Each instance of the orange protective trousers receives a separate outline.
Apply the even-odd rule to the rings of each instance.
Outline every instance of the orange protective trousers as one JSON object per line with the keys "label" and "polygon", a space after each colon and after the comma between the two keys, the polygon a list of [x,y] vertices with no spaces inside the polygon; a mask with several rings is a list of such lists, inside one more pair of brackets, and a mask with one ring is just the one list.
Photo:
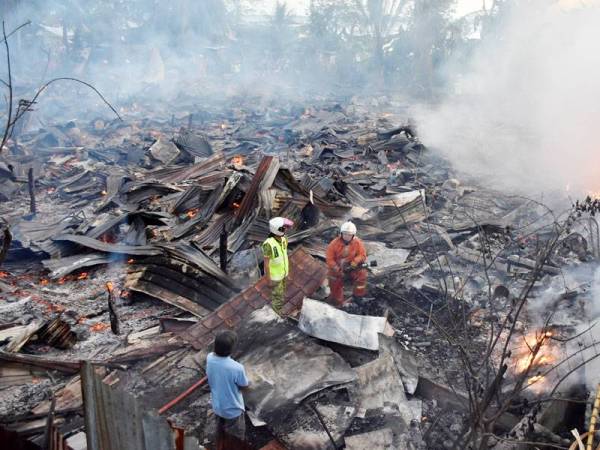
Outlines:
{"label": "orange protective trousers", "polygon": [[[367,270],[358,266],[366,261],[366,250],[364,245],[360,239],[355,237],[348,243],[344,242],[341,237],[336,237],[328,246],[326,254],[326,258],[329,271],[328,273],[329,285],[331,290],[330,299],[339,305],[344,304],[344,296],[343,289],[345,280],[351,281],[353,285],[353,295],[357,297],[366,296]],[[344,274],[343,269],[348,266],[358,267],[356,269]]]}
{"label": "orange protective trousers", "polygon": [[[350,272],[347,276],[352,283],[353,287],[353,295],[357,297],[362,297],[366,295],[367,279],[367,270],[363,268]],[[330,299],[335,301],[339,305],[344,305],[344,276],[338,276],[338,274],[329,272]]]}

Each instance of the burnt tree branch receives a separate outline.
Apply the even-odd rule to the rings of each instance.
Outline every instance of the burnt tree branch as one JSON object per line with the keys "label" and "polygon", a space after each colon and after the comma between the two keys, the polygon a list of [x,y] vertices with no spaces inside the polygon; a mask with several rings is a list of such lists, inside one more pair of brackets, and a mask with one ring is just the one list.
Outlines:
{"label": "burnt tree branch", "polygon": [[6,83],[8,91],[7,105],[8,109],[7,114],[7,120],[2,139],[0,143],[0,154],[1,154],[8,139],[11,131],[11,125],[13,110],[13,96],[12,75],[11,66],[10,51],[10,47],[8,43],[8,38],[6,33],[5,24],[4,20],[2,23],[3,41],[5,45],[7,68],[7,74],[8,80]]}

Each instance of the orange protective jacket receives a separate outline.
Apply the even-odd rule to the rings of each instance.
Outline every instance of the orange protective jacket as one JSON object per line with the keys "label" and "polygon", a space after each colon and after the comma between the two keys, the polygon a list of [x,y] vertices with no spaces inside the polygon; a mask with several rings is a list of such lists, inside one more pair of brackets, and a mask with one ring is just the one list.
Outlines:
{"label": "orange protective jacket", "polygon": [[326,257],[326,261],[331,273],[339,272],[342,268],[342,266],[347,264],[356,266],[366,261],[366,250],[362,241],[355,236],[348,244],[345,244],[341,236],[331,241],[327,248]]}

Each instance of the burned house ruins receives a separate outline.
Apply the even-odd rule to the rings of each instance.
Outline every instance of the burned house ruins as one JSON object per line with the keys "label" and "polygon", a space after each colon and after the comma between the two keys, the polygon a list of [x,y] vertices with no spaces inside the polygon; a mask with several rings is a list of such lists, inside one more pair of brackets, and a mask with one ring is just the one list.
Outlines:
{"label": "burned house ruins", "polygon": [[[430,85],[420,84],[391,64],[403,35],[377,26],[391,43],[369,57],[370,65],[382,58],[380,70],[356,68],[356,80],[348,75],[341,48],[318,50],[319,70],[299,66],[301,48],[311,54],[318,13],[328,2],[312,2],[309,17],[275,4],[275,14],[219,6],[232,2],[210,1],[199,7],[187,1],[164,11],[163,21],[140,14],[152,1],[101,2],[108,10],[81,4],[77,21],[51,1],[45,17],[14,1],[0,8],[5,18],[2,87],[8,91],[0,117],[3,136],[0,156],[0,447],[10,449],[92,450],[217,449],[205,360],[219,331],[234,330],[239,338],[232,356],[245,366],[251,386],[244,393],[247,449],[592,449],[600,444],[596,423],[600,403],[599,334],[596,328],[600,250],[599,201],[593,191],[570,191],[564,198],[529,195],[478,176],[430,141],[416,103],[439,101],[434,73],[425,78],[420,61],[411,70]],[[340,308],[328,299],[327,245],[350,219],[367,250],[367,295]],[[264,273],[262,243],[269,234],[269,219],[281,216],[295,223],[288,233],[290,270],[280,315],[271,308],[272,286]],[[34,69],[20,70],[28,43],[47,43],[47,66],[41,85]],[[248,60],[258,57],[242,36],[266,40],[278,36],[261,56],[278,77],[247,72]],[[158,45],[147,32],[179,42],[198,37],[199,46]],[[324,71],[321,92],[305,86],[318,70]],[[388,89],[401,75],[413,97]],[[98,38],[99,23],[121,33],[115,38]],[[330,2],[330,11],[356,11],[345,2]],[[420,9],[398,9],[399,20],[407,14],[417,22]],[[366,32],[348,36],[348,42],[368,43]],[[121,79],[117,75],[125,50],[131,53]],[[202,31],[194,28],[200,9],[206,16]],[[376,23],[369,9],[356,17]],[[366,44],[352,54],[357,67]],[[105,78],[96,72],[106,64]]]}

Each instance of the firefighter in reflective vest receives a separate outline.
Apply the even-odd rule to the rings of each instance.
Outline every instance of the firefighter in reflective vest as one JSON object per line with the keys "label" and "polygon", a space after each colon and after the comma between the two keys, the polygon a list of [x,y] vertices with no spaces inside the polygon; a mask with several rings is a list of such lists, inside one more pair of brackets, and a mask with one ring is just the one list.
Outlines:
{"label": "firefighter in reflective vest", "polygon": [[366,250],[364,244],[356,235],[357,230],[355,225],[351,222],[345,222],[340,229],[340,235],[332,241],[327,247],[326,258],[328,269],[328,275],[330,290],[331,290],[329,299],[339,306],[345,305],[344,294],[344,280],[347,279],[353,283],[353,297],[361,298],[366,295],[367,274],[366,263]]}
{"label": "firefighter in reflective vest", "polygon": [[263,242],[262,246],[264,257],[264,270],[272,288],[271,293],[271,301],[273,310],[279,315],[285,299],[286,282],[289,272],[289,266],[287,250],[288,243],[285,234],[288,228],[292,228],[293,224],[291,220],[281,217],[275,217],[269,221],[270,237]]}

